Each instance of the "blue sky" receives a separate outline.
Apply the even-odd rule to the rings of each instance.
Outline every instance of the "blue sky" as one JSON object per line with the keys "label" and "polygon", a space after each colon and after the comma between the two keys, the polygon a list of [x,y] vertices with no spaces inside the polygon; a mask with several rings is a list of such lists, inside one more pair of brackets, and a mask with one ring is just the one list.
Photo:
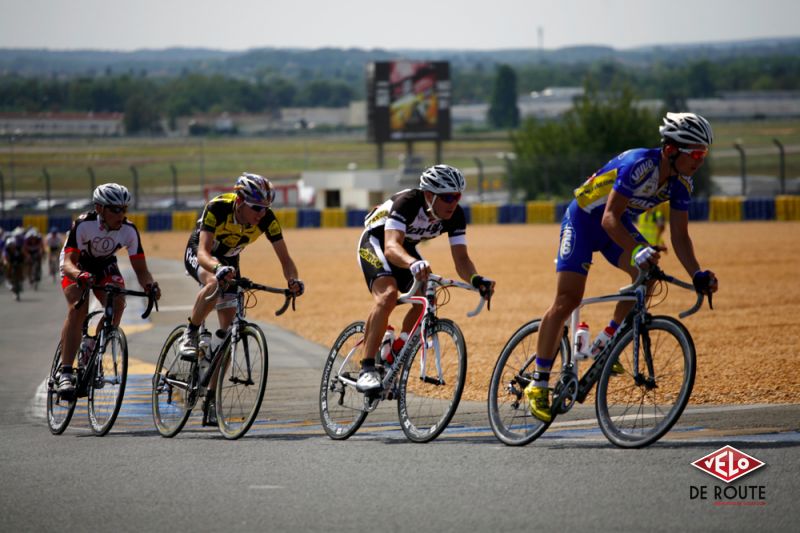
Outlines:
{"label": "blue sky", "polygon": [[157,49],[175,46],[238,50],[260,47],[318,48],[323,46],[398,49],[471,49],[532,48],[541,45],[547,49],[586,44],[608,45],[621,49],[654,44],[678,44],[763,38],[800,36],[800,3],[795,0],[583,0],[412,0],[389,2],[381,0],[305,0],[285,1],[263,0],[0,0],[0,48],[96,49],[115,50]]}

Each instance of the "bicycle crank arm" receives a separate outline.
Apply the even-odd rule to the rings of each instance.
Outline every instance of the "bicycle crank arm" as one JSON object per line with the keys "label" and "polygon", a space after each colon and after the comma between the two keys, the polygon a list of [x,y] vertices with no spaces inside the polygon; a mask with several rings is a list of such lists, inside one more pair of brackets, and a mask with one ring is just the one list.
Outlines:
{"label": "bicycle crank arm", "polygon": [[434,378],[426,376],[422,376],[421,375],[420,380],[426,383],[436,385],[438,386],[445,385],[445,381],[443,379],[441,380]]}
{"label": "bicycle crank arm", "polygon": [[230,377],[229,381],[235,384],[237,384],[254,385],[254,383],[252,379],[246,379],[244,380],[240,378],[236,377]]}

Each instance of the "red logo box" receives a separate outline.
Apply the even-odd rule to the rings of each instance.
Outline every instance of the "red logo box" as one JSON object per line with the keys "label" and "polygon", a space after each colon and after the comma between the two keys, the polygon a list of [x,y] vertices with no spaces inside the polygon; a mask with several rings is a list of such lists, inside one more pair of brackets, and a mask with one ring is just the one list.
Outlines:
{"label": "red logo box", "polygon": [[717,478],[726,483],[729,483],[765,465],[765,463],[728,445],[691,463],[691,465]]}

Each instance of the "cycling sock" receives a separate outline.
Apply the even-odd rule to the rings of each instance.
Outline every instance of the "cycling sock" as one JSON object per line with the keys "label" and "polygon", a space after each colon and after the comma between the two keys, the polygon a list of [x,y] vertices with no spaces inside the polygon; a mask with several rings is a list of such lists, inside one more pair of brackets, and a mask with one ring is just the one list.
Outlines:
{"label": "cycling sock", "polygon": [[362,367],[362,370],[370,369],[370,370],[374,369],[375,365],[375,358],[364,358],[366,359],[362,359],[361,363]]}
{"label": "cycling sock", "polygon": [[61,373],[64,374],[69,374],[73,373],[73,367],[70,365],[63,365],[62,363],[61,368]]}
{"label": "cycling sock", "polygon": [[535,360],[536,370],[533,375],[534,379],[534,386],[541,387],[547,387],[549,381],[550,371],[553,364],[553,360],[548,360],[542,359],[537,356]]}
{"label": "cycling sock", "polygon": [[189,319],[188,325],[187,327],[190,332],[194,332],[193,333],[198,331],[200,326],[198,325],[194,325]]}

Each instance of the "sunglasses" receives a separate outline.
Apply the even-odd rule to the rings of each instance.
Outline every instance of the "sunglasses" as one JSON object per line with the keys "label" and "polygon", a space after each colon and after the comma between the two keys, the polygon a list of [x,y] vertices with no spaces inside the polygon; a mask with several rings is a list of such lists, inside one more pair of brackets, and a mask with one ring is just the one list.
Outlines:
{"label": "sunglasses", "polygon": [[117,214],[126,213],[128,208],[127,206],[105,206],[105,208],[115,214]]}
{"label": "sunglasses", "polygon": [[247,202],[244,202],[247,206],[251,208],[254,212],[260,212],[267,209],[268,206],[266,206],[259,204],[255,204]]}
{"label": "sunglasses", "polygon": [[451,203],[458,202],[462,196],[461,193],[443,193],[436,196],[444,202],[449,204]]}
{"label": "sunglasses", "polygon": [[702,160],[707,156],[708,152],[708,148],[699,149],[679,148],[678,149],[679,152],[689,155],[692,159],[697,161]]}

